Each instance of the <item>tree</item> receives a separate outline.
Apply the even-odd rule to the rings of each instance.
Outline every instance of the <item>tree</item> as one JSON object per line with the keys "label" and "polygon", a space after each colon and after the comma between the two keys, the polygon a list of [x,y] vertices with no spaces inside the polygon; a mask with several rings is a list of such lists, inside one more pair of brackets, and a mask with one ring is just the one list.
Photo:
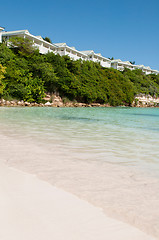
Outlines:
{"label": "tree", "polygon": [[0,97],[1,97],[5,86],[4,82],[1,80],[4,79],[5,70],[5,66],[4,68],[0,63]]}
{"label": "tree", "polygon": [[56,90],[56,89],[58,78],[55,73],[54,70],[53,66],[50,63],[46,62],[36,62],[32,64],[31,69],[32,67],[33,76],[34,78],[38,78],[37,77],[42,80],[44,84],[45,90],[51,94],[55,92]]}
{"label": "tree", "polygon": [[16,51],[17,49],[18,54],[22,56],[25,56],[33,54],[37,49],[33,46],[33,42],[30,40],[26,38],[18,37],[13,37],[9,39],[9,46],[15,50]]}
{"label": "tree", "polygon": [[33,43],[24,39],[15,38],[9,43],[12,48],[8,48],[5,44],[0,44],[0,94],[3,98],[16,99],[33,102],[43,102],[44,92],[58,92],[61,97],[66,97],[71,100],[75,100],[81,102],[90,103],[94,102],[101,103],[108,103],[113,106],[124,105],[130,105],[134,99],[134,95],[140,93],[149,94],[159,96],[159,75],[145,75],[141,69],[131,70],[126,68],[123,72],[121,72],[112,68],[104,68],[98,63],[90,61],[84,61],[80,60],[74,61],[67,56],[61,56],[52,52],[45,54],[41,54],[33,48],[32,44]]}
{"label": "tree", "polygon": [[13,52],[13,51],[3,44],[0,44],[0,65],[1,63],[3,67],[4,65],[4,67],[8,65],[8,63],[12,58],[13,60],[15,56]]}
{"label": "tree", "polygon": [[131,64],[135,65],[135,61],[129,61]]}
{"label": "tree", "polygon": [[44,39],[44,40],[50,43],[52,43],[51,39],[48,37],[46,37],[42,39]]}

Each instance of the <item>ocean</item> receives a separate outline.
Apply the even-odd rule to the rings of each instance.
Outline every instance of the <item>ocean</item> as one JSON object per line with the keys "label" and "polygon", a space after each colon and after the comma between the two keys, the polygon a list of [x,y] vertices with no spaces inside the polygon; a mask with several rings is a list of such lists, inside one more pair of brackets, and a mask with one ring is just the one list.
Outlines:
{"label": "ocean", "polygon": [[150,234],[159,237],[159,129],[159,108],[129,108],[125,107],[95,108],[42,108],[0,107],[0,125],[1,143],[0,152],[1,156],[8,164],[24,171],[32,173],[56,186],[74,194],[79,197],[103,209],[106,214],[110,216],[131,224]]}

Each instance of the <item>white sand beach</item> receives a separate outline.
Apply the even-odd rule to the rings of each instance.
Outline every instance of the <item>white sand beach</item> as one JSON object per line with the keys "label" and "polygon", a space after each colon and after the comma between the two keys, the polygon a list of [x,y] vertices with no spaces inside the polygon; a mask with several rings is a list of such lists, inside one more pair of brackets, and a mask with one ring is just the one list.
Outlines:
{"label": "white sand beach", "polygon": [[[100,121],[92,121],[86,118],[88,110],[65,109],[19,108],[1,108],[0,115],[0,201],[0,240],[62,240],[109,239],[116,240],[120,239],[133,240],[159,239],[159,192],[158,133],[154,128],[158,129],[158,118],[154,117],[153,126],[153,132],[150,126],[149,119],[143,129],[139,129],[144,122],[145,116],[141,118],[141,122],[138,126],[139,117],[134,116],[134,110],[128,109],[122,113],[119,119],[116,115],[117,110],[92,110],[90,116]],[[126,126],[122,125],[119,120],[124,118],[128,114]],[[108,124],[112,119],[116,119],[113,125]],[[132,127],[132,117],[137,126]],[[108,120],[104,120],[112,111]]]}
{"label": "white sand beach", "polygon": [[13,168],[9,167],[1,161],[0,166],[0,240],[36,240],[34,239],[42,240],[48,240],[52,239],[57,240],[134,240],[151,240],[155,239],[132,226],[110,218],[105,215],[102,210],[84,201],[79,199],[73,195],[57,188],[44,181],[40,180],[35,176],[27,173],[22,172]]}

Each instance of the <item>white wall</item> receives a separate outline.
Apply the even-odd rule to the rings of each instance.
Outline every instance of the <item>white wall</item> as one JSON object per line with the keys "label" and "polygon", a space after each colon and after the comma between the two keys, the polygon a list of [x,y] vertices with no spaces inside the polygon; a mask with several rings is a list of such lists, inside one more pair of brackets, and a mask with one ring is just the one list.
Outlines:
{"label": "white wall", "polygon": [[44,43],[39,43],[41,42],[37,43],[39,42],[34,42],[33,46],[34,46],[40,50],[38,51],[42,54],[45,54],[49,52],[56,52],[54,50],[49,47],[51,46],[48,46]]}
{"label": "white wall", "polygon": [[100,63],[102,67],[105,67],[110,68],[111,66],[111,62],[107,61],[106,62],[102,61]]}
{"label": "white wall", "polygon": [[2,33],[0,31],[0,43],[2,43]]}
{"label": "white wall", "polygon": [[89,59],[92,60],[94,62],[99,62],[101,61],[97,58],[93,56],[91,56],[93,57]]}
{"label": "white wall", "polygon": [[111,67],[115,69],[118,69],[118,64],[116,63],[111,63]]}
{"label": "white wall", "polygon": [[61,56],[67,56],[65,55],[69,56],[72,60],[74,60],[84,59],[84,56],[83,56],[79,53],[75,51],[71,50],[69,50],[65,48],[62,52],[59,48],[59,50],[57,50],[57,53]]}

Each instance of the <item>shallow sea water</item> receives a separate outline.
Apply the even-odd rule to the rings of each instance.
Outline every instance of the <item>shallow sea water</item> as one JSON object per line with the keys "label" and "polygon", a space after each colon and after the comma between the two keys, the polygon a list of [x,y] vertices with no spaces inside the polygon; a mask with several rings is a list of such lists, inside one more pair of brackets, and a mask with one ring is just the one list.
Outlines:
{"label": "shallow sea water", "polygon": [[0,108],[0,114],[1,130],[3,130],[10,134],[21,135],[35,139],[49,145],[55,144],[74,151],[83,155],[90,155],[90,159],[94,160],[110,162],[132,166],[140,167],[159,174],[159,109],[155,108],[84,108]]}
{"label": "shallow sea water", "polygon": [[35,174],[54,185],[75,194],[80,197],[103,209],[107,215],[129,223],[148,233],[153,235],[159,238],[159,134],[159,108],[125,108],[120,107],[118,108],[0,108],[0,130],[2,143],[0,149],[1,157],[10,165]]}

